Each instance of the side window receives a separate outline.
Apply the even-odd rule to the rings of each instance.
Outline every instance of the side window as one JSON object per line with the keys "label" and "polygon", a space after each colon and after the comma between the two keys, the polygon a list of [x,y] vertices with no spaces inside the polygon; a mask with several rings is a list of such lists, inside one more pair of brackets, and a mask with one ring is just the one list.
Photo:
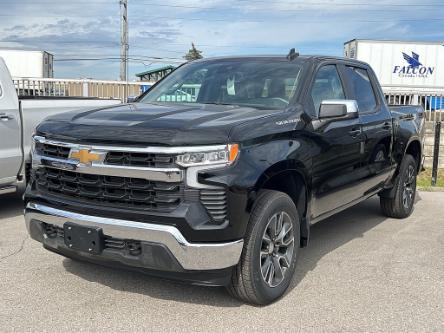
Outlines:
{"label": "side window", "polygon": [[377,104],[374,92],[367,71],[363,69],[349,66],[347,66],[346,70],[354,96],[358,104],[359,112],[370,112],[374,110]]}
{"label": "side window", "polygon": [[322,100],[345,99],[344,89],[343,88],[337,69],[335,65],[327,65],[320,68],[316,75],[314,84],[311,91],[311,95],[315,110],[318,114]]}
{"label": "side window", "polygon": [[2,90],[2,86],[0,84],[0,96],[1,98],[3,94]]}

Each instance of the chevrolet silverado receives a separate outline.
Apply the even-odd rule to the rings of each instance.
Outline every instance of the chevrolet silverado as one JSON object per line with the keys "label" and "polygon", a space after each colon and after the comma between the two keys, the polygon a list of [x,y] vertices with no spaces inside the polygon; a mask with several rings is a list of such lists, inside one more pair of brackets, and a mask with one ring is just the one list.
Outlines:
{"label": "chevrolet silverado", "polygon": [[379,195],[383,214],[395,218],[408,218],[414,207],[417,173],[422,169],[424,116],[421,106],[389,107],[374,73],[368,64],[354,60],[321,56],[301,56],[293,53],[286,57],[271,56],[233,57],[205,59],[185,64],[155,85],[134,103],[55,115],[40,124],[33,139],[31,180],[25,195],[25,216],[29,234],[47,249],[71,258],[145,271],[155,275],[205,285],[227,286],[230,293],[243,301],[254,304],[268,304],[285,293],[295,272],[299,249],[308,245],[311,225],[372,196]]}

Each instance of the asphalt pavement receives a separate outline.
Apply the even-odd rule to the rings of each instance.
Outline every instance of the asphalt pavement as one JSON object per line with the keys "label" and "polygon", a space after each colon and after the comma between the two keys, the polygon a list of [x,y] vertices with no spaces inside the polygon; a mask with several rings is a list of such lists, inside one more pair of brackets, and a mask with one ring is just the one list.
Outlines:
{"label": "asphalt pavement", "polygon": [[313,226],[310,246],[302,250],[292,287],[285,297],[273,304],[265,307],[256,307],[243,304],[231,298],[223,288],[196,287],[151,277],[141,274],[70,260],[44,250],[41,245],[28,237],[22,214],[22,204],[19,196],[0,196],[0,331],[102,332],[130,331],[169,332],[245,332],[250,331],[303,332],[377,332],[444,332],[444,192],[419,192],[414,213],[410,218],[403,220],[388,219],[381,215],[378,198],[373,198]]}

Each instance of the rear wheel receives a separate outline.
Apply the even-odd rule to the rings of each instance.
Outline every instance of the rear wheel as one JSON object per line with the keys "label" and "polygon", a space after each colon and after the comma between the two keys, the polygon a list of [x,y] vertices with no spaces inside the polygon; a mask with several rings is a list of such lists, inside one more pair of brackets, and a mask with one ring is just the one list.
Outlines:
{"label": "rear wheel", "polygon": [[240,262],[234,269],[231,283],[228,288],[231,294],[245,302],[260,305],[269,304],[284,294],[290,283],[294,273],[300,242],[300,231],[299,216],[293,202],[289,196],[284,193],[270,190],[265,190],[260,193],[259,198],[253,209],[244,243],[244,247]]}
{"label": "rear wheel", "polygon": [[396,218],[403,218],[407,217],[412,213],[415,199],[416,191],[417,164],[413,156],[406,154],[402,161],[398,177],[394,197],[392,198],[381,197],[380,199],[381,209],[386,216]]}

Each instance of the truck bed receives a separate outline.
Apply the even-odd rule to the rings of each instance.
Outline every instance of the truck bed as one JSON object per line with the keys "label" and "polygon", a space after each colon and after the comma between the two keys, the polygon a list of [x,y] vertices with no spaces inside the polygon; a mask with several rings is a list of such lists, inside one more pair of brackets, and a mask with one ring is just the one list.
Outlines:
{"label": "truck bed", "polygon": [[401,105],[389,105],[390,110],[395,118],[398,117],[398,118],[407,115],[413,115],[417,114],[421,116],[424,112],[424,110],[422,106]]}

